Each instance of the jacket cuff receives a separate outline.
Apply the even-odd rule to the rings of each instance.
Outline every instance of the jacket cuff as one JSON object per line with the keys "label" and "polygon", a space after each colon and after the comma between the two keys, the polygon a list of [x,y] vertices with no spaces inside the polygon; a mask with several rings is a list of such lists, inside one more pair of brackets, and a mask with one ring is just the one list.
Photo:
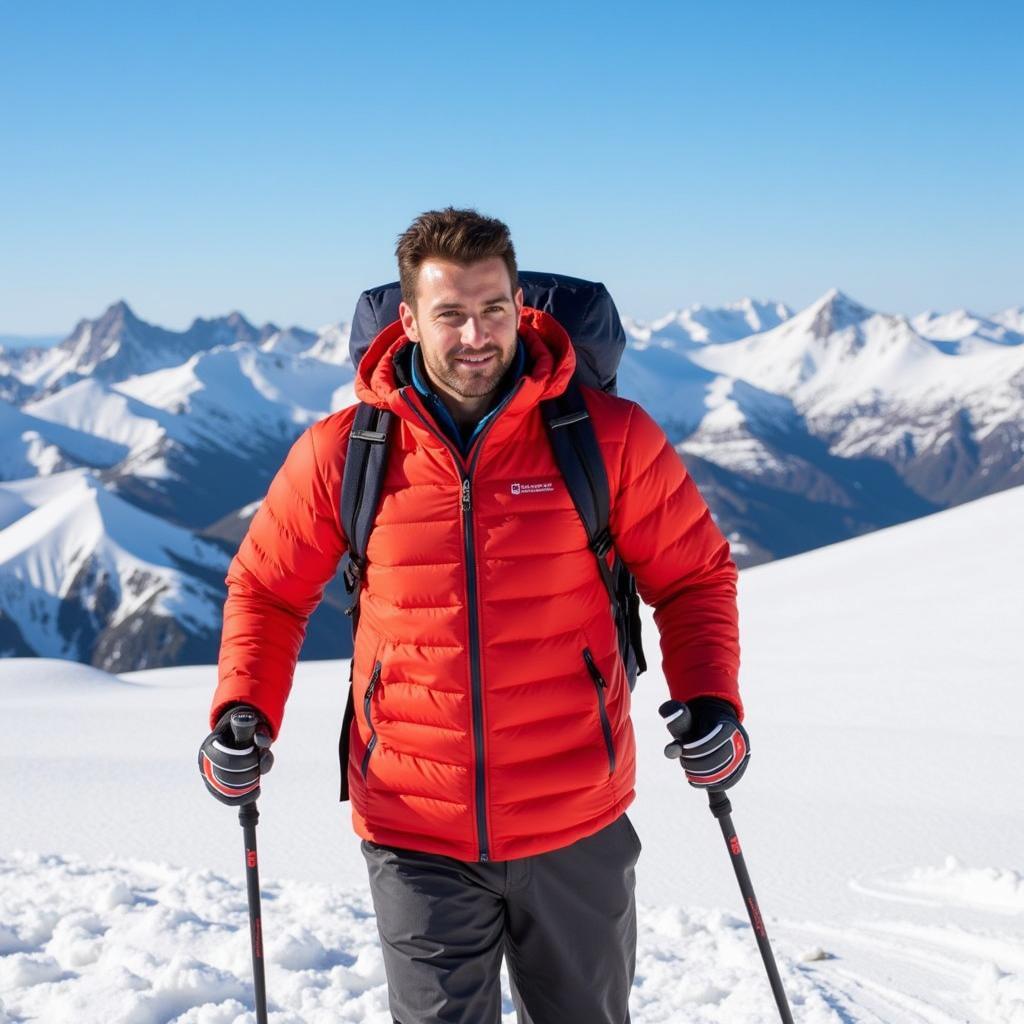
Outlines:
{"label": "jacket cuff", "polygon": [[695,676],[680,680],[667,680],[671,698],[686,703],[701,697],[711,697],[726,701],[734,708],[738,720],[742,723],[744,716],[744,707],[739,694],[738,681],[733,677],[724,675],[713,675]]}
{"label": "jacket cuff", "polygon": [[251,680],[241,680],[236,677],[229,686],[222,684],[215,693],[210,711],[211,729],[215,727],[220,717],[229,707],[240,704],[246,704],[256,709],[265,719],[271,732],[271,738],[276,741],[283,716],[284,701],[273,699],[267,688]]}

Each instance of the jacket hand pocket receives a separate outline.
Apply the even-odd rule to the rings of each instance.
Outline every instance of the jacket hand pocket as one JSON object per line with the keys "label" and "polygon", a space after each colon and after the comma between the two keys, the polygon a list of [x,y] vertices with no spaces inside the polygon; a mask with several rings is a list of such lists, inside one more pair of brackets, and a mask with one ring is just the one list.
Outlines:
{"label": "jacket hand pocket", "polygon": [[378,659],[375,663],[363,700],[363,712],[365,720],[370,731],[370,737],[360,767],[362,777],[366,779],[371,755],[377,743],[377,735],[373,717],[373,696],[379,685],[382,671],[382,662]]}
{"label": "jacket hand pocket", "polygon": [[608,757],[609,769],[609,775],[614,773],[616,766],[616,758],[611,725],[607,711],[605,698],[607,683],[600,671],[594,659],[589,647],[583,647],[582,656],[589,675],[595,687],[601,726]]}

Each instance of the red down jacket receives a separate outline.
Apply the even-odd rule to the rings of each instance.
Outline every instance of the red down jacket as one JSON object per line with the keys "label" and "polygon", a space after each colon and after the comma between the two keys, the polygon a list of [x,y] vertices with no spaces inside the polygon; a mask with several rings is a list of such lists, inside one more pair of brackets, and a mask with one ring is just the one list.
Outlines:
{"label": "red down jacket", "polygon": [[[355,719],[350,732],[348,775],[355,832],[372,841],[470,860],[503,860],[551,851],[595,832],[616,818],[634,800],[635,748],[628,687],[604,584],[548,442],[538,402],[563,391],[575,366],[575,352],[562,326],[542,311],[524,308],[519,327],[531,359],[510,400],[477,438],[467,461],[453,454],[413,386],[397,386],[393,358],[407,340],[398,321],[378,334],[360,364],[354,390],[360,400],[388,407],[396,414],[382,499],[369,544],[353,670]],[[730,700],[739,711],[736,567],[703,499],[658,425],[635,402],[582,388],[608,472],[614,545],[636,577],[641,598],[654,607],[669,694],[679,700],[711,694]],[[317,422],[300,436],[274,480],[229,569],[217,687],[210,721],[230,702],[247,701],[265,713],[277,735],[306,624],[347,547],[337,512],[347,443],[356,405]],[[463,474],[469,472],[469,510],[464,511]]]}

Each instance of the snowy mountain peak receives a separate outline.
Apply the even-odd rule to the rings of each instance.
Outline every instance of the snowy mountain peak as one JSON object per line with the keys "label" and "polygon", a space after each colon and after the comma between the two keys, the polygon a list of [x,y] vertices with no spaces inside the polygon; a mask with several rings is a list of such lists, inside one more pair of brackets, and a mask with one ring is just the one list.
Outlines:
{"label": "snowy mountain peak", "polygon": [[257,343],[262,333],[255,327],[240,313],[236,311],[226,317],[202,318],[195,318],[187,331],[178,336],[190,354],[219,345],[228,345],[236,342]]}
{"label": "snowy mountain peak", "polygon": [[140,321],[129,305],[125,299],[120,299],[109,306],[99,319],[98,324],[123,324]]}
{"label": "snowy mountain peak", "polygon": [[932,342],[942,351],[952,354],[968,354],[991,345],[1014,346],[1024,344],[1024,315],[1016,322],[1012,308],[989,318],[965,309],[958,309],[948,313],[929,311],[914,317],[911,322],[918,333]]}
{"label": "snowy mountain peak", "polygon": [[991,319],[995,322],[1017,333],[1024,334],[1024,305],[1006,308],[1007,309],[993,315]]}
{"label": "snowy mountain peak", "polygon": [[792,317],[792,311],[784,303],[758,300],[745,297],[721,307],[714,307],[696,304],[671,312],[648,323],[624,317],[623,324],[628,336],[639,346],[651,344],[666,347],[713,344],[738,340],[751,334],[770,329]]}
{"label": "snowy mountain peak", "polygon": [[240,311],[234,310],[224,318],[225,323],[230,327],[237,330],[253,330],[253,326]]}
{"label": "snowy mountain peak", "polygon": [[857,302],[838,289],[833,287],[798,315],[800,319],[808,321],[809,330],[815,338],[823,339],[845,328],[857,325],[874,315],[873,311]]}

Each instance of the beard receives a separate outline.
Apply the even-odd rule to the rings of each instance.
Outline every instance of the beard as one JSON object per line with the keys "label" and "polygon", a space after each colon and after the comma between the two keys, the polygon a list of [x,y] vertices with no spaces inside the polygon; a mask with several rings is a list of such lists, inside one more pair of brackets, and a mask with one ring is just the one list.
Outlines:
{"label": "beard", "polygon": [[494,358],[479,368],[458,361],[460,356],[466,356],[470,353],[454,353],[438,360],[429,357],[423,352],[424,360],[433,375],[454,393],[466,398],[478,398],[488,395],[497,389],[504,375],[511,365],[515,354],[514,345],[509,351],[503,352],[496,347],[472,353],[476,356],[493,354]]}

